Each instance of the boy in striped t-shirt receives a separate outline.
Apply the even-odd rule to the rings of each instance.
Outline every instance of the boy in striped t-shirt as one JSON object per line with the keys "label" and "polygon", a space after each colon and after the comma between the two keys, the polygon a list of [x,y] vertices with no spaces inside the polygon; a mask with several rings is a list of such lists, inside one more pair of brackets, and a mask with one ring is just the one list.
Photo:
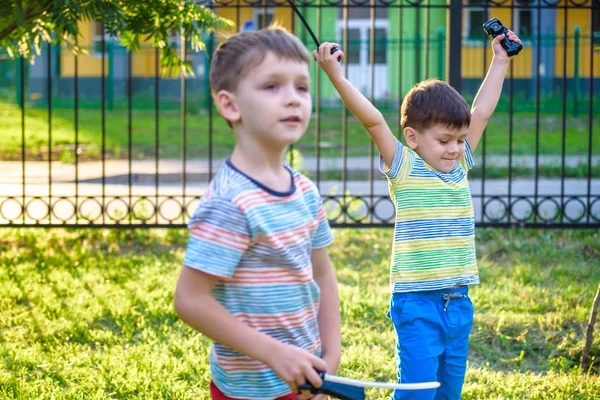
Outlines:
{"label": "boy in striped t-shirt", "polygon": [[[388,177],[390,194],[397,210],[391,264],[390,287],[392,294],[389,316],[393,322],[397,339],[398,381],[405,383],[440,381],[439,389],[416,391],[394,391],[395,399],[460,399],[465,376],[469,336],[473,319],[473,306],[468,296],[468,285],[479,284],[475,247],[474,212],[466,174],[473,166],[472,155],[497,104],[510,59],[500,42],[505,36],[500,34],[492,43],[494,59],[470,110],[464,99],[450,85],[438,80],[426,80],[415,85],[404,98],[401,110],[401,122],[407,147],[397,140],[381,114],[343,75],[337,59],[341,52],[329,53],[336,44],[324,43],[314,52],[314,56],[327,74],[347,107],[368,131],[381,154],[381,171]],[[510,41],[521,42],[510,30],[507,34]]]}
{"label": "boy in striped t-shirt", "polygon": [[175,309],[183,321],[213,340],[210,356],[211,383],[210,394],[213,399],[295,399],[299,386],[307,382],[319,388],[322,382],[316,370],[335,374],[340,360],[340,327],[337,283],[327,249],[333,238],[318,189],[311,181],[284,163],[286,148],[302,138],[310,119],[312,106],[310,92],[309,53],[297,38],[281,29],[265,29],[260,31],[240,33],[221,43],[213,57],[210,69],[212,95],[220,113],[233,129],[236,139],[234,150],[211,182],[189,224],[190,235],[183,267],[174,296]]}

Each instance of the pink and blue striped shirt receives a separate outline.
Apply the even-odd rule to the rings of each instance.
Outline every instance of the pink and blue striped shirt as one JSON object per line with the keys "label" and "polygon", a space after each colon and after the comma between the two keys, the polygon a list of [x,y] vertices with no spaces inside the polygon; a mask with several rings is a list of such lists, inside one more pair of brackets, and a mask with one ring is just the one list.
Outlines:
{"label": "pink and blue striped shirt", "polygon": [[[276,192],[245,175],[228,160],[214,178],[188,225],[190,234],[184,265],[221,278],[213,291],[214,297],[234,316],[248,325],[283,342],[303,348],[317,355],[321,355],[321,344],[317,320],[320,298],[319,288],[313,278],[311,259],[312,249],[328,246],[334,240],[318,189],[309,179],[290,168],[290,189],[286,192]],[[210,357],[211,374],[215,385],[228,397],[251,399],[270,399],[290,393],[290,389],[268,366],[215,342],[212,347]]]}

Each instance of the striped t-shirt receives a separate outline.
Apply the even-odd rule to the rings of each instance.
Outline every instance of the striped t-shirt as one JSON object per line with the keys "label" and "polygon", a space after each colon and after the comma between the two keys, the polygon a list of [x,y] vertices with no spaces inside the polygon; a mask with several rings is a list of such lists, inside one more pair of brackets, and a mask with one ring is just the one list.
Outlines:
{"label": "striped t-shirt", "polygon": [[416,153],[396,140],[396,152],[391,165],[388,170],[381,159],[380,168],[388,179],[390,195],[396,209],[396,217],[390,277],[390,286],[392,293],[433,290],[442,289],[457,285],[479,284],[479,280],[475,250],[474,233],[474,212],[471,195],[467,179],[467,173],[473,166],[472,153],[468,143],[463,157],[449,173],[439,172],[429,165]]}
{"label": "striped t-shirt", "polygon": [[[227,160],[213,179],[188,225],[190,235],[184,265],[221,278],[213,291],[214,296],[231,314],[248,325],[285,343],[300,347],[320,356],[321,344],[317,320],[321,292],[312,275],[311,250],[329,245],[333,237],[318,190],[308,178],[289,168],[291,188],[286,192],[275,192],[245,175]],[[228,397],[250,399],[270,399],[291,393],[289,387],[266,365],[217,343],[213,343],[210,356],[211,375],[215,385]]]}

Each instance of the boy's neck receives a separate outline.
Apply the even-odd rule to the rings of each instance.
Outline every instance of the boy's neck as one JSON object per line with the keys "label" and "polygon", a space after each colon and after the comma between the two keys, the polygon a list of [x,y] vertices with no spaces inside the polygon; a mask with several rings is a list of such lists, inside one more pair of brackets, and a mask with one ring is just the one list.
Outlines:
{"label": "boy's neck", "polygon": [[242,144],[237,142],[230,158],[233,165],[245,174],[271,189],[277,191],[284,192],[290,189],[290,177],[289,172],[284,168],[285,150],[277,151],[259,146],[255,146],[248,144]]}

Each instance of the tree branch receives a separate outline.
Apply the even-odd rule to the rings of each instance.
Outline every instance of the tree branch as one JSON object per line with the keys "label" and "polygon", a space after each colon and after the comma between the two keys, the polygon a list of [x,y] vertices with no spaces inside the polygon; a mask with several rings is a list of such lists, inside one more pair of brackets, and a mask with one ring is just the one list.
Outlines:
{"label": "tree branch", "polygon": [[[33,9],[33,5],[26,11],[25,22],[26,22],[37,17],[47,11],[48,11],[48,8],[44,8],[36,12],[32,13]],[[2,40],[9,35],[15,30],[17,29],[18,25],[16,22],[10,24],[2,30],[0,32],[0,41]]]}

